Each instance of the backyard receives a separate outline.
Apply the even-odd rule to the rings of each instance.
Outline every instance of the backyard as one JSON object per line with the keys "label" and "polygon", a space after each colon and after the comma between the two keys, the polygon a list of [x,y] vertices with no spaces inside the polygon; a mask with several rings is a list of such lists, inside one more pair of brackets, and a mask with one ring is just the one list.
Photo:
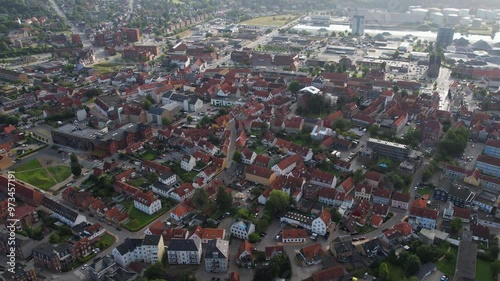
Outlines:
{"label": "backyard", "polygon": [[478,258],[476,264],[476,276],[475,276],[478,281],[493,281],[493,272],[491,266],[491,262],[481,258]]}
{"label": "backyard", "polygon": [[417,193],[422,196],[427,194],[430,195],[431,195],[431,194],[433,190],[431,187],[423,187],[425,188],[418,189],[418,192]]}
{"label": "backyard", "polygon": [[107,248],[114,244],[116,239],[115,238],[115,237],[110,234],[106,232],[101,236],[101,237],[99,242],[97,243],[98,247],[102,250]]}
{"label": "backyard", "polygon": [[264,153],[267,149],[267,147],[263,146],[257,146],[259,147],[255,148],[254,152],[259,155]]}
{"label": "backyard", "polygon": [[458,248],[454,246],[451,246],[449,252],[453,255],[453,259],[449,260],[444,257],[440,259],[440,260],[436,262],[437,269],[438,269],[445,274],[451,277],[453,277],[455,272],[456,266],[456,262],[457,258]]}
{"label": "backyard", "polygon": [[149,160],[151,161],[155,159],[156,159],[157,155],[155,154],[151,151],[147,151],[141,155],[141,159],[145,160]]}
{"label": "backyard", "polygon": [[390,280],[395,281],[399,281],[403,278],[400,277],[404,276],[404,271],[402,267],[400,266],[394,265],[388,262],[385,263],[388,265],[389,273]]}
{"label": "backyard", "polygon": [[135,208],[132,200],[127,200],[120,203],[128,209],[128,215],[130,219],[128,222],[121,224],[121,226],[132,232],[135,232],[140,230],[153,221],[162,215],[170,209],[171,204],[162,204],[162,209],[158,212],[156,214],[150,215],[139,210],[139,209]]}
{"label": "backyard", "polygon": [[37,159],[33,159],[25,163],[14,168],[16,178],[20,180],[28,183],[34,186],[44,190],[48,190],[56,184],[65,180],[71,175],[71,171],[69,167],[60,165],[47,167],[48,168],[43,167]]}
{"label": "backyard", "polygon": [[253,25],[274,26],[282,27],[283,26],[297,18],[297,15],[287,14],[283,14],[285,15],[280,15],[261,17],[256,18],[245,21],[240,23],[241,24]]}

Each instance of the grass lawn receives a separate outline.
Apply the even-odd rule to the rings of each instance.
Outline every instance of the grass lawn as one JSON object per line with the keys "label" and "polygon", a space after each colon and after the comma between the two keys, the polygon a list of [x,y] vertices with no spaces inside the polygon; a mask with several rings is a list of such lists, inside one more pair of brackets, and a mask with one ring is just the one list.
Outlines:
{"label": "grass lawn", "polygon": [[144,160],[148,160],[152,161],[152,160],[156,159],[157,156],[153,153],[149,151],[141,155],[141,158]]}
{"label": "grass lawn", "polygon": [[184,2],[179,0],[173,0],[172,3],[175,4],[184,4]]}
{"label": "grass lawn", "polygon": [[388,266],[390,280],[395,281],[399,281],[401,280],[403,275],[404,275],[404,270],[401,266],[397,266],[392,264],[388,262],[386,262]]}
{"label": "grass lawn", "polygon": [[182,38],[180,39],[191,36],[192,35],[192,31],[190,30],[186,30],[182,32],[177,34],[176,37],[179,36],[179,38]]}
{"label": "grass lawn", "polygon": [[458,249],[457,247],[452,246],[449,252],[454,255],[452,260],[448,260],[444,258],[440,260],[436,263],[437,268],[445,274],[451,277],[453,277],[455,272]]}
{"label": "grass lawn", "polygon": [[95,69],[101,74],[108,74],[118,70],[117,69],[121,67],[121,65],[113,63],[99,63],[101,64],[96,64],[91,67]]}
{"label": "grass lawn", "polygon": [[254,151],[255,153],[259,155],[264,153],[268,148],[264,146],[258,146]]}
{"label": "grass lawn", "polygon": [[159,217],[166,212],[167,212],[170,207],[168,204],[162,205],[162,209],[158,212],[156,214],[150,215],[147,214],[134,207],[132,200],[127,200],[120,203],[128,209],[128,213],[130,220],[126,223],[120,225],[133,233],[140,230],[147,225]]}
{"label": "grass lawn", "polygon": [[14,169],[15,172],[20,172],[28,170],[30,170],[42,168],[42,166],[37,159],[33,159],[29,161],[20,165],[15,168]]}
{"label": "grass lawn", "polygon": [[493,272],[491,266],[491,262],[488,261],[484,259],[479,258],[477,259],[476,268],[476,279],[479,281],[493,281]]}
{"label": "grass lawn", "polygon": [[16,172],[15,176],[19,179],[32,185],[44,190],[47,190],[54,186],[57,183],[50,177],[49,177],[47,172],[45,169],[41,168],[42,169],[38,169],[24,172]]}
{"label": "grass lawn", "polygon": [[47,169],[52,175],[57,182],[61,182],[65,180],[71,175],[71,171],[70,167],[64,166],[51,166],[53,167],[48,167]]}
{"label": "grass lawn", "polygon": [[138,179],[129,180],[127,183],[133,186],[138,187],[139,187],[146,182],[146,180],[142,178],[138,178]]}
{"label": "grass lawn", "polygon": [[433,190],[431,187],[426,187],[424,188],[418,189],[418,192],[417,193],[422,196],[427,194],[430,195],[431,195],[431,194]]}
{"label": "grass lawn", "polygon": [[275,26],[279,26],[279,27],[283,26],[297,18],[297,15],[287,14],[283,14],[285,15],[268,16],[264,17],[260,17],[248,20],[240,23],[241,24],[254,25]]}
{"label": "grass lawn", "polygon": [[100,249],[102,250],[107,248],[114,244],[116,240],[115,237],[106,232],[101,236],[101,238],[100,240],[102,248]]}

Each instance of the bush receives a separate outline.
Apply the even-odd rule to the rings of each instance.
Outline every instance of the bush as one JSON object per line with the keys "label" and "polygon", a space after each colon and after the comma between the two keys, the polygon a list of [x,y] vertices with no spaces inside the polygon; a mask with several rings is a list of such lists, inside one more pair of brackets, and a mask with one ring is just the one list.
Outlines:
{"label": "bush", "polygon": [[445,259],[449,261],[453,260],[454,256],[452,253],[447,252],[445,255]]}

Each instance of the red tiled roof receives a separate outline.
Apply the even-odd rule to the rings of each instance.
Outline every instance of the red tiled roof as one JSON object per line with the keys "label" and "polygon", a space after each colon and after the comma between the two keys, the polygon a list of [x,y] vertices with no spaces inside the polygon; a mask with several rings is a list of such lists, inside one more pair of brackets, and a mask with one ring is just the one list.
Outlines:
{"label": "red tiled roof", "polygon": [[408,236],[412,234],[413,230],[412,225],[407,222],[401,222],[397,224],[392,227],[397,230],[402,234],[405,236]]}
{"label": "red tiled roof", "polygon": [[378,227],[382,224],[383,220],[383,217],[379,216],[381,215],[373,214],[371,220],[371,225],[374,227]]}
{"label": "red tiled roof", "polygon": [[320,219],[321,217],[321,219],[325,224],[327,227],[331,222],[331,216],[330,212],[326,209],[325,208],[319,216]]}
{"label": "red tiled roof", "polygon": [[285,253],[284,248],[283,246],[279,246],[275,245],[277,246],[266,246],[265,249],[265,254],[266,258],[272,257],[271,256],[272,254],[276,252],[279,253]]}
{"label": "red tiled roof", "polygon": [[382,178],[382,174],[372,171],[367,171],[364,176],[364,178],[370,180],[380,182]]}
{"label": "red tiled roof", "polygon": [[390,191],[386,189],[378,188],[374,188],[372,194],[374,196],[386,198],[390,198]]}
{"label": "red tiled roof", "polygon": [[453,215],[455,217],[457,217],[469,220],[471,215],[471,209],[467,209],[458,207],[453,207],[454,212]]}
{"label": "red tiled roof", "polygon": [[392,200],[403,202],[404,202],[408,203],[410,200],[410,194],[403,193],[397,192],[395,192],[392,197]]}
{"label": "red tiled roof", "polygon": [[260,177],[268,179],[274,172],[270,169],[264,167],[253,165],[249,165],[246,169],[246,173]]}
{"label": "red tiled roof", "polygon": [[344,276],[348,274],[344,267],[342,265],[339,265],[319,271],[312,274],[312,280],[315,281],[324,281],[339,280]]}
{"label": "red tiled roof", "polygon": [[282,170],[283,170],[295,163],[298,163],[302,161],[302,157],[300,155],[296,154],[285,158],[277,164],[278,167]]}
{"label": "red tiled roof", "polygon": [[412,206],[410,210],[410,215],[414,216],[427,218],[436,220],[438,216],[438,211],[426,208],[422,208],[417,206]]}
{"label": "red tiled roof", "polygon": [[303,229],[284,229],[282,232],[282,238],[285,239],[291,239],[306,238],[307,236],[307,232]]}
{"label": "red tiled roof", "polygon": [[337,197],[338,191],[336,189],[332,188],[321,188],[318,195],[319,197],[323,197],[331,199],[335,199],[336,195]]}
{"label": "red tiled roof", "polygon": [[475,162],[482,162],[491,165],[496,166],[500,166],[500,158],[493,157],[488,155],[482,154],[477,157],[477,161]]}
{"label": "red tiled roof", "polygon": [[490,229],[486,226],[485,226],[478,224],[473,224],[471,225],[470,226],[470,231],[471,229],[473,235],[481,238],[488,239],[489,239],[490,233]]}

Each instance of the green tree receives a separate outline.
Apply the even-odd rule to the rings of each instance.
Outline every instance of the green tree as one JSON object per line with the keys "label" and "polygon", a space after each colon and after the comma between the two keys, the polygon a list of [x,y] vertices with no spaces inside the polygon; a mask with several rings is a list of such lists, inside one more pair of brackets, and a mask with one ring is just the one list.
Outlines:
{"label": "green tree", "polygon": [[265,205],[266,210],[268,210],[271,215],[275,215],[286,210],[290,204],[290,199],[288,193],[278,190],[275,190],[271,191]]}
{"label": "green tree", "polygon": [[151,101],[150,101],[146,99],[143,103],[143,106],[144,110],[149,110],[149,109],[152,105]]}
{"label": "green tree", "polygon": [[377,124],[372,124],[368,129],[368,130],[371,135],[375,135],[374,136],[378,134],[379,129],[379,125]]}
{"label": "green tree", "polygon": [[224,187],[222,186],[221,185],[218,189],[216,197],[216,204],[219,209],[219,210],[226,211],[232,208],[233,200],[233,196],[232,198],[231,193],[228,193]]}
{"label": "green tree", "polygon": [[301,84],[296,80],[295,80],[291,82],[288,87],[289,88],[287,89],[293,93],[297,93],[301,88]]}
{"label": "green tree", "polygon": [[55,232],[52,232],[49,236],[49,242],[53,244],[59,243],[60,239],[59,235]]}
{"label": "green tree", "polygon": [[274,281],[275,279],[275,277],[273,273],[273,269],[269,266],[260,266],[255,270],[253,278],[253,281]]}
{"label": "green tree", "polygon": [[454,233],[458,233],[462,228],[462,220],[460,218],[456,218],[452,220],[450,224],[451,228],[451,231]]}
{"label": "green tree", "polygon": [[404,264],[405,274],[405,276],[411,276],[415,274],[420,269],[421,263],[417,255],[413,254],[410,254]]}
{"label": "green tree", "polygon": [[353,181],[357,184],[361,182],[362,180],[363,182],[364,176],[364,171],[361,169],[356,170],[353,174]]}
{"label": "green tree", "polygon": [[338,129],[342,131],[346,131],[347,130],[351,127],[351,123],[347,120],[343,118],[339,118],[341,119],[336,120],[332,126],[333,131],[334,130]]}
{"label": "green tree", "polygon": [[165,117],[161,119],[163,127],[164,126],[169,126],[171,123],[170,119],[169,119]]}
{"label": "green tree", "polygon": [[383,281],[389,280],[389,270],[387,265],[384,261],[384,263],[381,263],[378,270],[378,277]]}
{"label": "green tree", "polygon": [[237,151],[235,151],[233,155],[233,160],[238,163],[242,163],[242,156],[241,152]]}
{"label": "green tree", "polygon": [[192,201],[197,210],[203,210],[207,205],[209,201],[208,196],[208,194],[206,190],[202,188],[197,188],[194,193],[192,199]]}
{"label": "green tree", "polygon": [[77,157],[76,154],[73,153],[71,156],[70,161],[70,165],[72,174],[75,176],[79,176],[81,175],[82,169]]}
{"label": "green tree", "polygon": [[438,146],[438,154],[439,158],[443,159],[447,159],[454,158],[460,156],[463,152],[467,145],[469,134],[469,130],[464,128],[460,128],[456,129],[451,127],[447,132],[443,139],[440,142]]}
{"label": "green tree", "polygon": [[251,233],[248,237],[249,242],[251,243],[255,243],[259,242],[260,238],[259,234],[257,233]]}
{"label": "green tree", "polygon": [[290,260],[287,254],[285,253],[279,255],[275,255],[270,261],[270,266],[273,270],[274,276],[287,279],[291,278],[292,274],[292,268]]}
{"label": "green tree", "polygon": [[[189,117],[188,115],[186,119],[188,123],[191,123],[193,121],[193,117],[189,115]],[[203,119],[202,120],[203,122]]]}
{"label": "green tree", "polygon": [[8,116],[5,121],[5,124],[8,125],[12,125],[17,126],[18,122],[19,124],[19,119],[15,116]]}
{"label": "green tree", "polygon": [[166,273],[161,262],[157,262],[151,265],[145,270],[144,275],[148,280],[159,279],[161,279],[165,277]]}
{"label": "green tree", "polygon": [[332,216],[332,221],[336,223],[339,223],[342,218],[342,215],[337,211],[339,210],[333,210],[335,211],[330,210],[330,212]]}
{"label": "green tree", "polygon": [[158,182],[159,178],[157,173],[156,172],[152,172],[148,175],[147,179],[149,183],[154,183]]}

